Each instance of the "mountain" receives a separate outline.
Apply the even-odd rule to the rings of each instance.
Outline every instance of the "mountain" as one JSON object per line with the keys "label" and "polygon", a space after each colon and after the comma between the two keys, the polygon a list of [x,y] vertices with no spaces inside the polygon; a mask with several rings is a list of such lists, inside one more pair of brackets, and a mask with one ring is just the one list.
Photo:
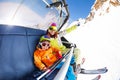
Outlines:
{"label": "mountain", "polygon": [[96,0],[94,4],[91,9],[91,11],[85,21],[86,24],[87,22],[92,20],[93,19],[95,18],[93,17],[100,16],[104,15],[110,12],[111,7],[116,7],[120,6],[120,0]]}

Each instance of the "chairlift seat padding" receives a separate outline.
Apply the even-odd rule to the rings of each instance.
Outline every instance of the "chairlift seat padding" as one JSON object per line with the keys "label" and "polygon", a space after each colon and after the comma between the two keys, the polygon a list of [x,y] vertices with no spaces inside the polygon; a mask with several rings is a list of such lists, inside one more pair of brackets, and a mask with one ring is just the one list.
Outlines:
{"label": "chairlift seat padding", "polygon": [[45,34],[45,31],[43,30],[41,30],[29,28],[18,26],[12,26],[4,25],[0,25],[0,80],[20,80],[25,76],[29,74],[34,71],[35,67],[33,61],[33,52],[35,51],[37,43],[38,43],[40,36]]}

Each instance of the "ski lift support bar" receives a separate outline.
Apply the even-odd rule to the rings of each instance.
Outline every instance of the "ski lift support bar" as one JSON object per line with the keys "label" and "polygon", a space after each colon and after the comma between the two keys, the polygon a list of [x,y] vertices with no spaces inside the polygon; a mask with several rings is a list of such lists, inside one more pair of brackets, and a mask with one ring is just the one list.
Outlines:
{"label": "ski lift support bar", "polygon": [[66,17],[63,23],[58,30],[59,31],[68,20],[69,18],[69,14],[70,16],[68,9],[68,5],[67,5],[65,0],[62,0],[63,3],[67,13]]}
{"label": "ski lift support bar", "polygon": [[50,5],[46,0],[42,0],[46,5],[50,7]]}
{"label": "ski lift support bar", "polygon": [[54,80],[64,80],[65,77],[69,67],[70,63],[73,53],[74,48],[74,44],[72,44],[72,46],[70,47],[72,47],[70,52],[67,58],[66,59],[66,60],[63,65],[62,67],[55,77]]}

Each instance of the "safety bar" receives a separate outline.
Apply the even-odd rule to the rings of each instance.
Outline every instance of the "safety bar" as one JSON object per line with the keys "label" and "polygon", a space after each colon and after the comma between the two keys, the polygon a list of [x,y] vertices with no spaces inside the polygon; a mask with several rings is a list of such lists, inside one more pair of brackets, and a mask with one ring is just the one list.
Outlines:
{"label": "safety bar", "polygon": [[64,80],[69,67],[70,63],[73,53],[74,48],[74,44],[72,44],[72,46],[70,47],[72,47],[70,52],[63,65],[55,77],[54,80]]}

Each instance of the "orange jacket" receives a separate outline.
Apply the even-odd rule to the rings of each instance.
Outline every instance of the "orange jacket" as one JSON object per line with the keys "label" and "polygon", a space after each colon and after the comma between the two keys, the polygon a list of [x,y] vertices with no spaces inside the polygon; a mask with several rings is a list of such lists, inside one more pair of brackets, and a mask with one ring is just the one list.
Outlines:
{"label": "orange jacket", "polygon": [[62,56],[61,51],[55,48],[50,48],[47,50],[43,50],[39,48],[40,49],[37,49],[34,53],[34,62],[36,66],[37,67],[41,70],[43,70],[45,67],[48,68],[54,64],[58,59],[62,58]]}

